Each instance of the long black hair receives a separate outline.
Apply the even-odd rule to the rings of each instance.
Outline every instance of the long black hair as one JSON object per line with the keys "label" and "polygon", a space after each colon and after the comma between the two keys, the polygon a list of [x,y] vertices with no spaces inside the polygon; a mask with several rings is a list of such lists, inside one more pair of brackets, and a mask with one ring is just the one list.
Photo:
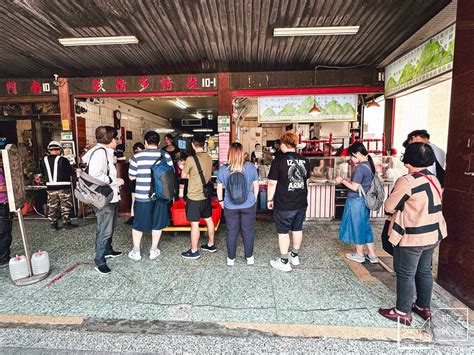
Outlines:
{"label": "long black hair", "polygon": [[354,142],[348,149],[348,153],[352,156],[353,156],[357,153],[359,153],[367,157],[373,174],[375,174],[375,166],[372,158],[369,154],[365,146],[360,142]]}

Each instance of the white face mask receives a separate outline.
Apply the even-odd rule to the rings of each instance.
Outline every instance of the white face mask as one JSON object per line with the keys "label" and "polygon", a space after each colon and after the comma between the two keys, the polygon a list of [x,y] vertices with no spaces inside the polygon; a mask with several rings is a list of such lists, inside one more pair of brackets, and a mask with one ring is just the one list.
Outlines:
{"label": "white face mask", "polygon": [[178,164],[179,169],[183,170],[182,169],[184,168],[184,164]]}
{"label": "white face mask", "polygon": [[352,155],[351,160],[352,162],[357,163],[358,162],[358,158],[353,156]]}

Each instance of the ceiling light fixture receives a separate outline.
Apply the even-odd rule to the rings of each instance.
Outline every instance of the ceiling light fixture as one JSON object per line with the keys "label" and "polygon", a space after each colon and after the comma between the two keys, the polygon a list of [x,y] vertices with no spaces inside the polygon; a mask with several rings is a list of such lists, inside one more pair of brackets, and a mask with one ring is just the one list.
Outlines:
{"label": "ceiling light fixture", "polygon": [[188,106],[182,101],[179,99],[177,99],[172,102],[178,107],[185,110]]}
{"label": "ceiling light fixture", "polygon": [[316,100],[314,97],[314,103],[312,108],[310,109],[309,114],[314,116],[315,115],[319,114],[321,112],[319,108],[318,108],[316,104]]}
{"label": "ceiling light fixture", "polygon": [[297,36],[315,36],[338,35],[352,35],[356,34],[359,30],[359,26],[334,26],[330,27],[303,27],[281,28],[274,28],[274,37]]}
{"label": "ceiling light fixture", "polygon": [[90,37],[68,38],[61,38],[57,40],[65,47],[71,46],[89,46],[110,45],[133,44],[137,44],[139,41],[136,36],[112,36],[108,37]]}
{"label": "ceiling light fixture", "polygon": [[213,129],[207,128],[200,128],[196,129],[193,129],[193,132],[213,132]]}
{"label": "ceiling light fixture", "polygon": [[380,107],[380,104],[376,102],[374,97],[373,97],[371,102],[367,104],[367,108],[369,109],[370,108],[375,108]]}
{"label": "ceiling light fixture", "polygon": [[196,114],[193,114],[191,115],[197,118],[200,119],[204,118],[204,116],[198,112],[194,113]]}

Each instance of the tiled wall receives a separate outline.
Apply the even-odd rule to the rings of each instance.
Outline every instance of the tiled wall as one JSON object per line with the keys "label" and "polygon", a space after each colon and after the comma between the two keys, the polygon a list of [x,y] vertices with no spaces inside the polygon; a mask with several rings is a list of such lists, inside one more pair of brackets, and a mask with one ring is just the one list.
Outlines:
{"label": "tiled wall", "polygon": [[81,103],[81,105],[87,107],[88,113],[79,115],[86,118],[86,129],[87,145],[95,145],[95,130],[97,126],[104,125],[113,125],[113,111],[118,110],[122,113],[122,126],[128,131],[132,131],[132,140],[126,140],[126,155],[130,158],[132,151],[132,147],[135,142],[143,142],[143,133],[152,128],[166,127],[170,127],[168,120],[159,116],[150,113],[133,107],[111,98],[105,98],[101,104]]}

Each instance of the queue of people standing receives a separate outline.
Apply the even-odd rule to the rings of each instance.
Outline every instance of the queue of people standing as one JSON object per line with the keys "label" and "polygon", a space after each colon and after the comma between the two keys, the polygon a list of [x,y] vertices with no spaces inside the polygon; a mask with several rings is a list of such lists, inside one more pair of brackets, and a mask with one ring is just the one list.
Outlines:
{"label": "queue of people standing", "polygon": [[[384,206],[387,217],[382,236],[383,248],[393,255],[397,284],[397,298],[395,308],[379,308],[379,314],[388,319],[410,326],[413,312],[426,320],[432,317],[430,308],[433,283],[431,268],[434,250],[447,235],[446,223],[442,213],[442,185],[439,180],[444,178],[444,156],[441,150],[429,142],[429,134],[423,130],[409,133],[402,161],[409,172],[396,181],[393,190],[386,200]],[[200,250],[215,254],[215,227],[212,218],[212,206],[206,188],[211,178],[212,158],[204,152],[205,136],[195,135],[191,141],[195,155],[176,157],[176,163],[170,153],[178,153],[168,141],[166,149],[159,149],[160,137],[155,131],[145,133],[143,145],[134,146],[134,155],[130,160],[128,175],[134,183],[134,196],[132,230],[132,248],[128,254],[129,259],[141,261],[141,240],[144,232],[151,232],[153,241],[148,255],[151,260],[158,259],[161,253],[159,246],[162,230],[169,225],[168,201],[153,198],[150,192],[152,185],[151,167],[159,161],[180,171],[179,181],[187,180],[186,216],[191,225],[191,248],[181,254],[186,259],[200,259]],[[298,137],[293,133],[286,131],[279,140],[279,153],[272,162],[268,178],[268,209],[273,210],[280,255],[269,263],[273,268],[286,272],[301,264],[299,257],[303,238],[303,226],[307,205],[307,181],[310,171],[307,159],[296,152]],[[242,145],[236,142],[230,146],[227,164],[220,167],[217,178],[217,197],[226,218],[227,265],[233,266],[236,258],[237,239],[240,231],[243,239],[245,257],[248,265],[255,264],[254,249],[258,176],[255,166],[246,161]],[[95,132],[97,144],[83,157],[89,175],[109,185],[113,192],[113,199],[101,209],[94,207],[97,220],[95,250],[95,269],[102,274],[111,273],[106,260],[123,254],[113,249],[113,236],[116,225],[120,188],[125,182],[118,176],[114,165],[117,131],[112,126],[99,126]],[[344,185],[350,190],[340,228],[340,241],[355,245],[355,252],[345,255],[350,261],[377,263],[373,234],[369,221],[370,214],[365,204],[362,191],[368,192],[376,173],[374,163],[363,144],[356,142],[347,149],[355,166],[351,179],[336,178],[336,182]],[[10,255],[12,215],[9,210],[4,175],[0,163],[0,267],[7,266]],[[51,154],[43,160],[50,187],[62,187],[61,181],[68,179],[56,170],[62,165],[66,176],[68,169],[65,162],[58,158],[56,141],[47,146]],[[199,247],[199,219],[205,219],[210,239]],[[57,191],[62,189],[51,189],[50,204],[57,206],[64,200]],[[70,223],[67,213],[62,217],[66,226]],[[52,228],[57,229],[57,220],[51,219]],[[183,189],[179,189],[179,197],[184,197]],[[369,251],[365,255],[364,246]]]}

